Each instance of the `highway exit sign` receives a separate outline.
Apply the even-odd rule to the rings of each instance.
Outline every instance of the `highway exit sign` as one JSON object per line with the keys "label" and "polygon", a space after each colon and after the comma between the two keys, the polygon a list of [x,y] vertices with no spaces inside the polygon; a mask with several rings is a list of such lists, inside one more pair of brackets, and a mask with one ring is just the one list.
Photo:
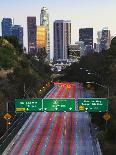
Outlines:
{"label": "highway exit sign", "polygon": [[34,99],[16,99],[15,102],[15,111],[18,112],[36,112],[40,111],[41,113],[42,109],[42,99],[40,98],[36,98]]}
{"label": "highway exit sign", "polygon": [[60,99],[62,98],[57,99],[53,99],[45,98],[47,99],[43,99],[43,111],[52,112],[66,112],[64,111],[70,112],[74,112],[75,110],[75,99],[74,98],[64,99],[66,98]]}
{"label": "highway exit sign", "polygon": [[64,99],[66,98],[62,99],[61,98],[53,99],[46,98],[44,99],[37,98],[33,99],[16,99],[15,102],[15,111],[18,112],[40,112],[44,111],[53,112],[66,112],[64,111],[70,112],[74,112],[75,110],[75,100],[74,98]]}
{"label": "highway exit sign", "polygon": [[79,98],[78,101],[78,111],[81,112],[104,112],[108,111],[108,99],[106,98]]}

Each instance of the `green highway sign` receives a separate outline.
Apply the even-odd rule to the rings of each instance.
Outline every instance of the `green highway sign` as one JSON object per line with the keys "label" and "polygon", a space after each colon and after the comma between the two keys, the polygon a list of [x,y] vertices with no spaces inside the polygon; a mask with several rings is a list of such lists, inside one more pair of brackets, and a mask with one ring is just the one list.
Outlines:
{"label": "green highway sign", "polygon": [[62,99],[58,98],[60,99],[53,99],[45,98],[47,99],[43,99],[43,111],[52,112],[66,112],[64,111],[70,112],[74,112],[75,110],[75,99],[74,98],[66,99],[67,98]]}
{"label": "green highway sign", "polygon": [[40,111],[41,113],[42,109],[42,99],[40,98],[36,98],[34,99],[16,99],[15,102],[15,111],[18,112],[39,112]]}
{"label": "green highway sign", "polygon": [[103,112],[108,111],[108,99],[106,98],[78,98],[78,111],[81,112]]}

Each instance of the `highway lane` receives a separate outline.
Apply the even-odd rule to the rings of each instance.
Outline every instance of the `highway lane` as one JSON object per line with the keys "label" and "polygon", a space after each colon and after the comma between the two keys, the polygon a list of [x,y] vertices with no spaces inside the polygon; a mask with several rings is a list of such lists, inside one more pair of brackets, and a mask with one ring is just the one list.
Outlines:
{"label": "highway lane", "polygon": [[[88,113],[83,113],[73,112],[75,113],[67,112],[61,112],[63,113],[57,112],[50,112],[52,113],[45,112],[41,113],[33,113],[33,119],[27,125],[24,132],[19,137],[14,140],[16,141],[12,141],[8,148],[7,148],[3,154],[4,155],[27,155],[25,154],[32,155],[84,155],[97,155],[94,151],[94,149],[91,135],[90,130],[90,118]],[[78,99],[78,97],[90,97],[90,94],[84,91],[82,86],[78,84],[75,85],[75,84],[68,88],[65,86],[59,87],[61,86],[56,86],[54,90],[49,93],[48,98],[71,98],[76,97],[74,98]]]}
{"label": "highway lane", "polygon": [[[96,152],[94,152],[92,138],[90,131],[90,118],[89,113],[85,112],[77,112],[75,115],[75,124],[76,122],[75,126],[74,124],[75,130],[76,131],[78,132],[75,132],[75,142],[77,145],[77,149],[75,145],[74,146],[75,148],[73,154],[76,154],[77,151],[77,154],[82,155],[96,155]],[[78,92],[76,98],[77,96],[77,100],[79,96],[81,98],[85,97],[89,97],[92,95],[87,92],[85,92],[85,91],[81,85],[79,84],[76,91]]]}
{"label": "highway lane", "polygon": [[[64,127],[63,123],[65,115],[64,113],[59,113],[59,115],[58,119],[54,125],[53,129],[51,130],[51,134],[49,138],[49,142],[48,140],[46,140],[48,136],[45,137],[43,144],[41,148],[42,149],[38,152],[37,153],[38,155],[40,151],[41,152],[43,154],[54,154],[59,151],[57,149],[59,142],[59,137],[61,136],[63,125]],[[54,94],[55,95],[51,97],[60,98],[58,97],[63,98],[67,95],[67,89],[66,91],[65,87],[61,87],[61,88],[58,93]],[[47,146],[46,148],[43,146]]]}
{"label": "highway lane", "polygon": [[[37,119],[36,120],[34,126],[32,122],[31,122],[29,127],[27,124],[27,128],[26,131],[20,139],[18,139],[18,141],[15,146],[12,150],[11,154],[25,154],[25,152],[28,152],[31,144],[32,144],[36,136],[38,131],[41,127],[43,123],[43,117],[48,117],[46,113],[35,113],[33,120]],[[38,117],[35,116],[39,115],[41,114],[42,118],[42,120],[39,120]],[[26,147],[23,146],[27,145],[26,146]],[[55,92],[55,89],[54,90]]]}
{"label": "highway lane", "polygon": [[[69,155],[67,154],[72,154],[73,138],[73,123],[74,125],[73,116],[72,118],[73,113],[67,112],[64,118],[62,132],[60,135],[62,136],[60,138],[59,136],[59,141],[58,146],[56,141],[56,144],[58,147],[55,152],[58,152],[55,154],[60,154],[58,155],[62,154],[62,155],[64,154]],[[67,98],[73,98],[71,97],[75,96],[75,92],[72,92],[75,90],[74,87],[69,88],[71,89],[67,89],[67,87],[64,95],[65,98],[69,97]]]}
{"label": "highway lane", "polygon": [[[39,129],[37,134],[36,135],[35,139],[33,141],[32,139],[30,140],[34,143],[30,143],[32,144],[28,147],[31,149],[27,150],[27,149],[22,150],[22,153],[20,150],[20,154],[25,154],[25,152],[30,152],[28,154],[32,155],[33,154],[37,154],[37,153],[39,149],[42,144],[42,139],[43,141],[44,137],[48,137],[46,133],[47,133],[49,128],[50,128],[50,124],[53,124],[53,117],[54,113],[45,113],[46,115],[44,120],[43,120],[41,124],[41,128]],[[53,95],[54,96],[56,96],[58,92],[59,95],[60,94],[62,90],[60,89],[59,88],[57,92],[56,89]],[[49,97],[51,94],[47,97],[49,98]],[[50,116],[51,114],[51,118]],[[45,144],[44,146],[46,146]]]}
{"label": "highway lane", "polygon": [[[36,121],[38,120],[37,115],[41,114],[39,113],[32,113],[32,115],[30,117],[26,122],[22,128],[15,137],[6,149],[3,154],[4,155],[9,154],[7,155],[12,154],[10,155],[16,154],[16,153],[18,150],[16,146],[18,146],[18,147],[21,146],[22,145],[22,141],[21,141],[23,137],[25,139],[26,138],[25,135],[25,133],[27,137],[29,137],[28,133],[29,135],[29,129],[30,131],[32,127],[33,129],[33,121],[36,120]],[[27,147],[28,146],[24,147],[25,153],[26,155],[26,152],[30,149]],[[36,135],[31,139],[28,141],[31,142],[29,141],[33,142],[33,138],[34,139]],[[42,113],[42,117],[45,117],[46,113]],[[56,86],[55,89],[53,87],[53,92],[57,91],[56,90]],[[40,127],[41,122],[39,122],[38,126]],[[25,132],[23,132],[23,130],[25,127]],[[38,128],[34,128],[37,130],[38,132]],[[35,132],[34,130],[34,134],[38,134]],[[28,121],[29,119],[29,123]],[[31,124],[30,122],[31,120]],[[26,127],[25,125],[26,123]],[[19,146],[17,145],[19,144]],[[15,150],[15,154],[14,152]]]}

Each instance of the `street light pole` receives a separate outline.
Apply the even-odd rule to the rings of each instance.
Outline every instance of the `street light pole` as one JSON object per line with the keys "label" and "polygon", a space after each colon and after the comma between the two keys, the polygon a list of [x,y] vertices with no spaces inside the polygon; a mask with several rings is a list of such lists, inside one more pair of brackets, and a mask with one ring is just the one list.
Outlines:
{"label": "street light pole", "polygon": [[[6,119],[6,124],[7,122],[6,129],[8,132],[8,119]],[[8,114],[8,101],[6,104],[6,110]]]}
{"label": "street light pole", "polygon": [[110,96],[110,90],[108,85],[107,89],[108,87],[108,99]]}

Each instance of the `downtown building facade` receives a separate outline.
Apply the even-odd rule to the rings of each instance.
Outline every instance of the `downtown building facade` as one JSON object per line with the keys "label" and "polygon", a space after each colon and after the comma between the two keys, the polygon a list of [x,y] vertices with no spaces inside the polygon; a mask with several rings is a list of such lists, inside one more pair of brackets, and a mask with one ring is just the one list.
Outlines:
{"label": "downtown building facade", "polygon": [[10,18],[3,18],[2,23],[1,21],[2,33],[2,37],[9,36],[13,35],[12,34],[12,19]]}
{"label": "downtown building facade", "polygon": [[23,27],[22,27],[19,25],[14,25],[12,28],[12,36],[15,36],[17,39],[20,46],[21,44],[22,49],[23,47]]}
{"label": "downtown building facade", "polygon": [[74,43],[77,45],[78,51],[80,51],[80,57],[84,56],[85,54],[85,49],[84,42],[82,41],[78,41]]}
{"label": "downtown building facade", "polygon": [[97,39],[96,48],[94,48],[95,52],[98,52],[98,54],[101,50],[101,41],[102,35],[102,31],[98,31],[97,34]]}
{"label": "downtown building facade", "polygon": [[80,46],[79,48],[78,44],[70,44],[68,47],[68,59],[72,61],[73,62],[79,62],[80,58]]}
{"label": "downtown building facade", "polygon": [[47,55],[47,59],[49,62],[50,58],[50,38],[49,25],[49,16],[48,9],[46,7],[42,7],[40,15],[40,26],[44,26],[46,31],[46,47],[45,47]]}
{"label": "downtown building facade", "polygon": [[101,51],[106,50],[110,48],[111,41],[111,37],[110,30],[107,28],[103,28],[102,31],[98,31],[97,34],[98,37],[97,38],[96,51],[97,52],[103,52]]}
{"label": "downtown building facade", "polygon": [[68,57],[68,47],[71,43],[71,21],[69,20],[70,21],[60,20],[56,20],[54,23],[54,60],[63,59],[67,59]]}
{"label": "downtown building facade", "polygon": [[31,54],[36,54],[36,17],[27,17],[27,27],[28,41],[28,53]]}
{"label": "downtown building facade", "polygon": [[43,26],[37,26],[36,31],[36,46],[37,50],[42,49],[44,48],[45,50],[46,46],[46,28]]}
{"label": "downtown building facade", "polygon": [[103,28],[102,31],[101,39],[100,44],[101,51],[104,50],[106,50],[110,48],[111,40],[110,30],[107,28]]}
{"label": "downtown building facade", "polygon": [[79,41],[80,41],[84,42],[85,50],[85,54],[89,54],[88,53],[93,51],[93,28],[80,28],[79,31]]}

